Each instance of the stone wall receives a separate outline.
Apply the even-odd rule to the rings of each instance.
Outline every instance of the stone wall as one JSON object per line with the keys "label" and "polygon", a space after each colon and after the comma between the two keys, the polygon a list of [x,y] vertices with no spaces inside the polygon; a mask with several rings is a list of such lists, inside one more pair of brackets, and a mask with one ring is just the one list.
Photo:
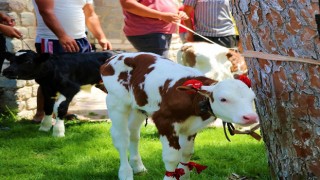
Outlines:
{"label": "stone wall", "polygon": [[[8,108],[18,110],[18,117],[27,118],[31,118],[35,112],[36,106],[36,91],[38,86],[35,81],[13,80],[9,80],[0,75],[0,107],[1,111]],[[23,34],[23,40],[13,39],[7,39],[7,49],[11,52],[15,52],[21,49],[30,49],[34,50],[34,39],[36,35],[35,31],[36,27],[36,18],[34,12],[33,13],[34,8],[31,0],[0,0],[0,11],[8,13],[8,14],[16,19],[16,28],[20,30]],[[112,44],[114,49],[118,49],[130,51],[134,51],[134,49],[127,40],[122,30],[123,26],[123,19],[122,10],[118,0],[94,0],[95,10],[100,19],[102,27],[107,37]],[[171,59],[175,59],[177,51],[181,44],[178,35],[174,33],[171,47],[170,56]],[[88,35],[90,41],[96,44],[99,49],[99,46],[90,33]],[[7,66],[9,62],[4,62],[3,69]]]}
{"label": "stone wall", "polygon": [[[7,108],[11,110],[18,110],[18,117],[22,117],[29,118],[33,116],[36,106],[36,91],[38,86],[34,80],[30,81],[18,80],[9,80],[2,76],[0,76],[0,106],[1,110],[6,110]],[[13,52],[22,49],[29,49],[29,47],[34,50],[34,40],[35,36],[36,20],[35,16],[33,12],[33,6],[31,0],[0,0],[0,11],[6,13],[15,19],[16,24],[16,28],[23,33],[23,40],[13,39],[7,39],[7,47],[8,51]],[[4,68],[9,64],[5,60],[3,67]]]}

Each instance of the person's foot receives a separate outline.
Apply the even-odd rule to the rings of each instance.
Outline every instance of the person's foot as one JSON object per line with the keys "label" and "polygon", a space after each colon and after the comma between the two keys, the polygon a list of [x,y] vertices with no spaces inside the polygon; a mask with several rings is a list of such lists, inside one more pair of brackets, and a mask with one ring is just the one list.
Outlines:
{"label": "person's foot", "polygon": [[39,113],[38,111],[34,116],[32,122],[38,124],[40,124],[42,120],[44,117],[45,113],[43,112]]}

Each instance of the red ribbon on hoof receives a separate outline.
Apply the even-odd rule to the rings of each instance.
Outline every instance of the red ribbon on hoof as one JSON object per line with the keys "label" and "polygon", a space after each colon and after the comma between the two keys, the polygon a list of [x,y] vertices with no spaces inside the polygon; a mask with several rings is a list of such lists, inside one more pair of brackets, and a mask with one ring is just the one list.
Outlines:
{"label": "red ribbon on hoof", "polygon": [[190,171],[191,170],[194,168],[196,168],[197,173],[199,174],[209,166],[207,166],[201,165],[194,162],[192,162],[184,163],[180,162],[181,164],[188,167]]}
{"label": "red ribbon on hoof", "polygon": [[176,170],[173,172],[166,171],[165,176],[169,177],[173,177],[177,179],[178,180],[179,180],[181,176],[185,174],[184,169],[180,168],[176,168],[178,169],[174,169]]}
{"label": "red ribbon on hoof", "polygon": [[239,75],[237,79],[241,80],[243,82],[250,88],[251,88],[251,80],[245,75]]}

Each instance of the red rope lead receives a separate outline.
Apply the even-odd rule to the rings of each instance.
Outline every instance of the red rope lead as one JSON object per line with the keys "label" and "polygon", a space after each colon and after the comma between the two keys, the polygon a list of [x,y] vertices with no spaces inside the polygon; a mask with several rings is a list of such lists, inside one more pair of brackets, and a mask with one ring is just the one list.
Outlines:
{"label": "red rope lead", "polygon": [[184,163],[180,162],[181,164],[188,167],[190,171],[191,170],[194,168],[196,168],[197,173],[199,174],[204,170],[208,167],[207,166],[201,165],[194,162],[192,162]]}
{"label": "red rope lead", "polygon": [[177,179],[178,180],[179,180],[181,176],[185,174],[184,169],[180,168],[176,168],[178,169],[174,169],[176,170],[173,172],[166,171],[165,176],[169,177],[173,177]]}

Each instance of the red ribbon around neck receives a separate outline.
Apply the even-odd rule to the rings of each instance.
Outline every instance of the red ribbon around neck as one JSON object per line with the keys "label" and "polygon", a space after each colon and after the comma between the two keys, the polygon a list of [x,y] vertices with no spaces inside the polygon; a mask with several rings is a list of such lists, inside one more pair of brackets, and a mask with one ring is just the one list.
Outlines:
{"label": "red ribbon around neck", "polygon": [[185,174],[184,169],[180,168],[176,168],[178,169],[174,169],[176,170],[173,172],[166,171],[165,176],[169,177],[173,177],[177,179],[178,180],[179,180],[181,176]]}
{"label": "red ribbon around neck", "polygon": [[208,167],[207,166],[201,165],[194,162],[192,162],[184,163],[180,162],[181,164],[188,167],[190,171],[191,170],[194,168],[196,168],[197,173],[199,174],[204,170]]}
{"label": "red ribbon around neck", "polygon": [[251,82],[249,78],[245,75],[239,75],[238,78],[240,80],[246,84],[250,89],[251,87]]}

